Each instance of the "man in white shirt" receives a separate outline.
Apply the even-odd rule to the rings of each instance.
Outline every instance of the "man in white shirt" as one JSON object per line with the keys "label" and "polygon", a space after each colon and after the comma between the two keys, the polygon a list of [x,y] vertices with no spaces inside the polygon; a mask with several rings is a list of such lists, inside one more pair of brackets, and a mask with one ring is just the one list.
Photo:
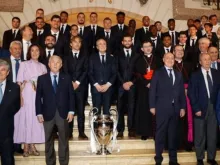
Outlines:
{"label": "man in white shirt", "polygon": [[67,37],[71,36],[70,35],[70,25],[67,24],[68,18],[68,13],[66,11],[62,11],[60,14],[61,21],[60,28],[60,32],[66,36]]}
{"label": "man in white shirt", "polygon": [[220,27],[218,23],[218,19],[216,14],[212,14],[214,15],[210,15],[209,18],[209,22],[213,25],[212,29],[213,30],[211,31],[216,33],[219,27]]}
{"label": "man in white shirt", "polygon": [[210,48],[209,46],[208,53],[211,57],[211,68],[218,70],[220,70],[220,63],[218,61],[219,54],[218,53],[218,49],[216,47],[212,46]]}
{"label": "man in white shirt", "polygon": [[22,39],[23,52],[22,50],[23,53],[21,57],[23,61],[24,60],[27,60],[27,54],[28,50],[32,43],[31,42],[31,41],[33,37],[33,32],[31,28],[27,25],[26,25],[21,29]]}

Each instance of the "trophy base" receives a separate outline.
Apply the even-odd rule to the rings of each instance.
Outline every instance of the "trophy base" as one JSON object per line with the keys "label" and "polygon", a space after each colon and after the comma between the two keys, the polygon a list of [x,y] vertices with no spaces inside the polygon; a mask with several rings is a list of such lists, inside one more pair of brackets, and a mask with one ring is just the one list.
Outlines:
{"label": "trophy base", "polygon": [[99,155],[107,155],[112,154],[105,148],[107,147],[101,147],[101,149],[99,151],[98,150],[96,154]]}

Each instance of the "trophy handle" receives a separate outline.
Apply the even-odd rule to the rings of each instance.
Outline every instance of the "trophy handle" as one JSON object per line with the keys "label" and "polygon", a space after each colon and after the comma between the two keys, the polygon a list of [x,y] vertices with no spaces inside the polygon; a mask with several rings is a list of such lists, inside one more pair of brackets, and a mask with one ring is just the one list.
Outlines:
{"label": "trophy handle", "polygon": [[[94,127],[93,122],[94,124],[94,122],[97,118],[96,114],[97,114],[99,110],[97,109],[99,108],[93,107],[90,111],[89,115],[89,119],[90,123],[91,131],[96,141],[99,145],[101,145],[98,140],[95,134]],[[92,116],[92,120],[91,118]]]}
{"label": "trophy handle", "polygon": [[[111,115],[111,118],[114,122],[113,132],[115,132],[117,128],[118,123],[118,119],[119,115],[118,117],[118,111],[116,109],[112,108],[109,110],[109,111]],[[115,117],[114,118],[114,116],[115,116]]]}

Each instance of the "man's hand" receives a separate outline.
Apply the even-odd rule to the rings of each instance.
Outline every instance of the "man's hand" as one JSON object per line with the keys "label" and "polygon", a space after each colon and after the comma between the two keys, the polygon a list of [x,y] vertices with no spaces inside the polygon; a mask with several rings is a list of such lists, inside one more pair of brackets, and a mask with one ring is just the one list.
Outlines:
{"label": "man's hand", "polygon": [[185,116],[185,111],[186,110],[182,109],[180,111],[180,116],[181,118]]}
{"label": "man's hand", "polygon": [[102,92],[103,88],[103,87],[98,84],[94,86],[96,87],[94,88],[96,88],[98,92]]}
{"label": "man's hand", "polygon": [[103,93],[107,91],[109,89],[110,85],[106,83],[105,85],[102,85],[102,91],[100,92],[104,92]]}
{"label": "man's hand", "polygon": [[123,86],[124,90],[129,90],[130,88],[129,84],[126,82],[127,83],[123,83]]}
{"label": "man's hand", "polygon": [[150,111],[152,114],[153,115],[157,114],[156,113],[156,109],[155,108],[151,108]]}
{"label": "man's hand", "polygon": [[150,88],[150,83],[148,83],[146,87],[149,88]]}
{"label": "man's hand", "polygon": [[80,85],[75,82],[72,82],[74,90],[76,90],[79,86]]}
{"label": "man's hand", "polygon": [[70,113],[68,113],[67,119],[68,123],[72,122],[72,121],[74,117],[74,115]]}
{"label": "man's hand", "polygon": [[194,114],[199,117],[203,114],[201,113],[203,112],[199,111]]}
{"label": "man's hand", "polygon": [[39,115],[37,116],[39,123],[43,123],[44,121],[43,115]]}

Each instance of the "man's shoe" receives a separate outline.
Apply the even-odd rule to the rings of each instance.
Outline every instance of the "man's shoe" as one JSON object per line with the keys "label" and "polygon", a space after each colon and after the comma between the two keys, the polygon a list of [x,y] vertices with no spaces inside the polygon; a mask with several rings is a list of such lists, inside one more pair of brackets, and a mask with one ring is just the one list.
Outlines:
{"label": "man's shoe", "polygon": [[25,153],[24,152],[24,150],[20,148],[20,149],[15,150],[14,152],[21,154]]}
{"label": "man's shoe", "polygon": [[197,160],[197,165],[204,165],[203,160]]}
{"label": "man's shoe", "polygon": [[141,136],[141,140],[147,140],[148,138],[148,136]]}
{"label": "man's shoe", "polygon": [[170,161],[169,164],[170,165],[181,165],[177,162],[174,162]]}
{"label": "man's shoe", "polygon": [[86,133],[79,133],[78,139],[81,140],[88,140],[88,137],[84,134]]}
{"label": "man's shoe", "polygon": [[208,159],[207,162],[208,164],[213,165],[218,165],[218,163],[214,160]]}
{"label": "man's shoe", "polygon": [[123,132],[118,132],[117,138],[123,138]]}
{"label": "man's shoe", "polygon": [[130,139],[131,138],[135,138],[136,136],[134,131],[129,131],[128,135]]}

